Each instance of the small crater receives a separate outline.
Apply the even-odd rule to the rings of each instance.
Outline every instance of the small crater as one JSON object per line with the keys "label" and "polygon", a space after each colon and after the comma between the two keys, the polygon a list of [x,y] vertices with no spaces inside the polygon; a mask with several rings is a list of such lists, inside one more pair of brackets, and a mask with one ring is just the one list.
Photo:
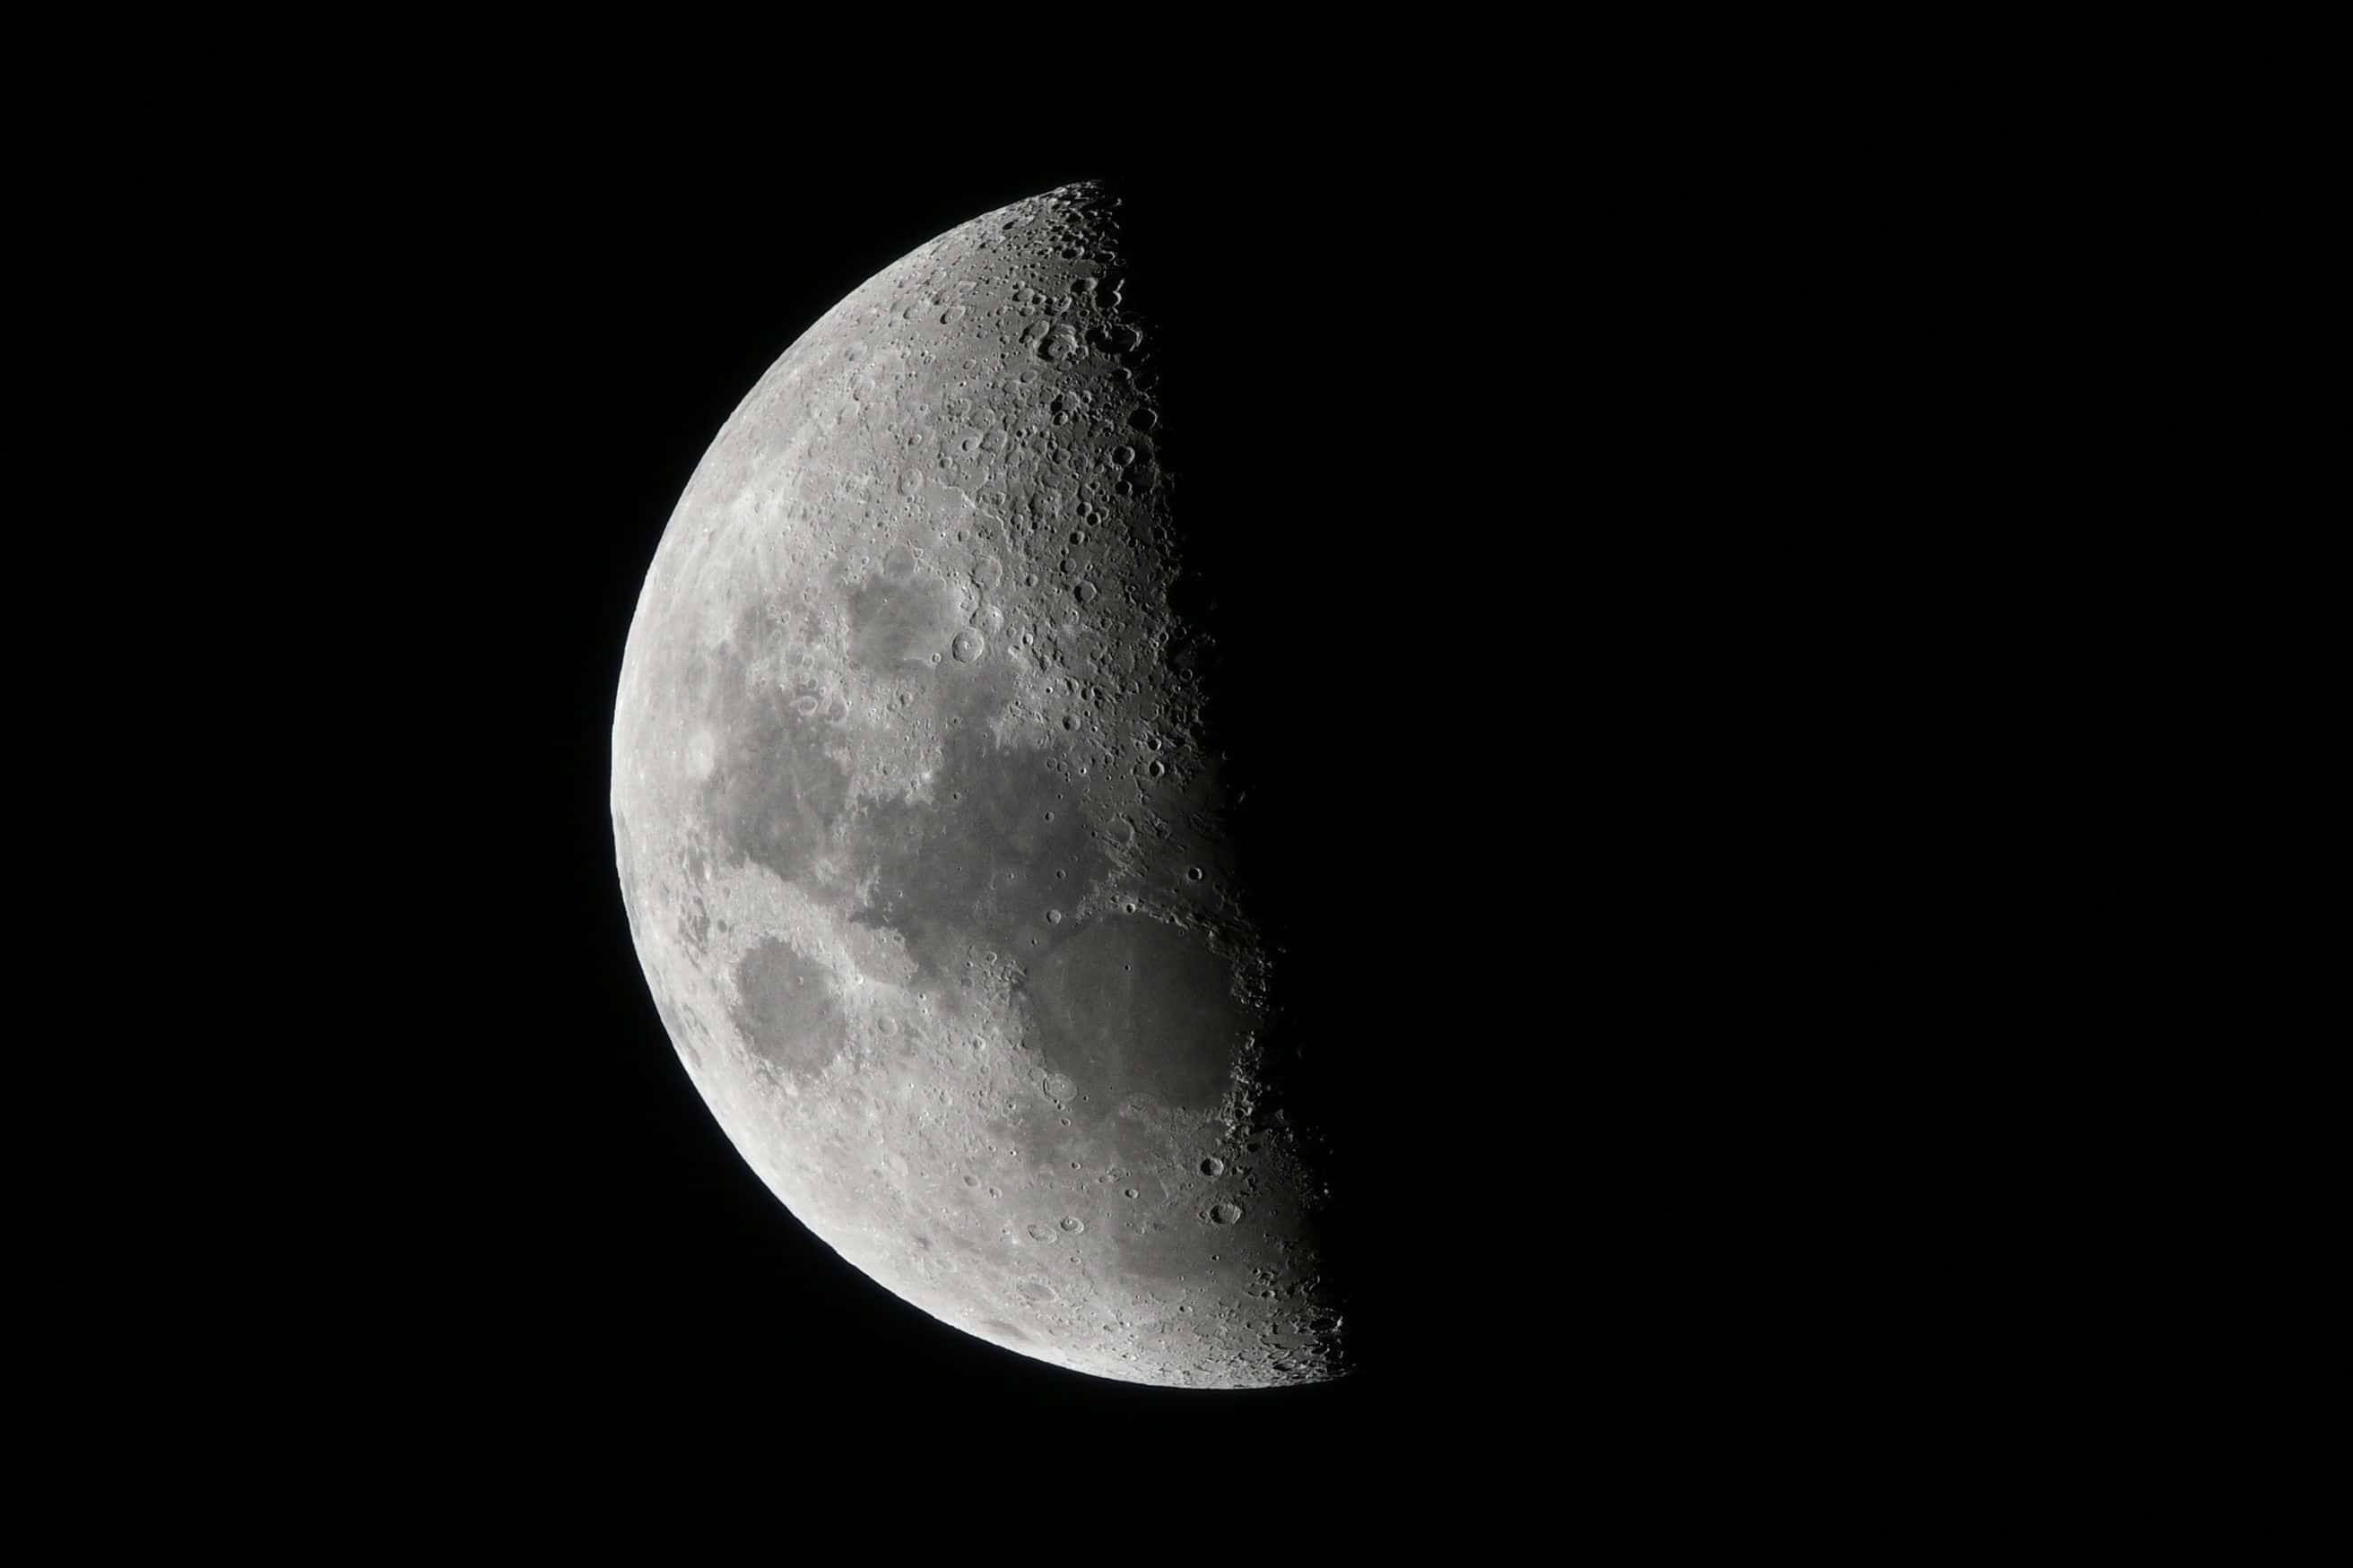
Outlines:
{"label": "small crater", "polygon": [[1242,1215],[1243,1211],[1240,1205],[1231,1203],[1221,1203],[1212,1207],[1208,1212],[1208,1216],[1212,1224],[1222,1226],[1231,1225],[1239,1221]]}
{"label": "small crater", "polygon": [[1206,1176],[1215,1178],[1222,1175],[1225,1170],[1225,1163],[1220,1159],[1213,1156],[1202,1159],[1198,1169]]}

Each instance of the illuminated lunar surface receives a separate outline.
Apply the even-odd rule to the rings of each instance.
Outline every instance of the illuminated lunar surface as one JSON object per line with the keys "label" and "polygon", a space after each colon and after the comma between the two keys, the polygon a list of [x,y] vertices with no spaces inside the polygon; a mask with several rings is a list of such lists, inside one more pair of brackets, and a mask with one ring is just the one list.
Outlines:
{"label": "illuminated lunar surface", "polygon": [[1316,1229],[1329,1191],[1311,1130],[1270,1110],[1265,1057],[1272,960],[1226,831],[1218,761],[1201,740],[1209,692],[1192,671],[1171,587],[1183,565],[1182,476],[1163,470],[1150,363],[1151,316],[1128,293],[1117,199],[1080,184],[1017,203],[950,231],[870,279],[814,325],[761,379],[714,440],[677,506],[649,573],[628,640],[616,712],[612,801],[622,887],[636,944],[661,1017],[692,1080],[743,1156],[806,1226],[878,1282],[949,1325],[1024,1355],[1109,1378],[1201,1388],[1324,1381],[1345,1371],[1345,1333]]}

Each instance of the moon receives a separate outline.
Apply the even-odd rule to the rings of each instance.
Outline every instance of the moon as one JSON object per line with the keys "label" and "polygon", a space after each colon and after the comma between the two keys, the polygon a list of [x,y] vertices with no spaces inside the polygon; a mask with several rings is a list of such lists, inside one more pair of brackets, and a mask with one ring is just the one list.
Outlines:
{"label": "moon", "polygon": [[1019,201],[948,231],[871,279],[815,323],[760,379],[711,445],[673,511],[648,573],[627,642],[614,718],[611,803],[622,898],[653,1001],[687,1074],[742,1156],[807,1228],[877,1282],[948,1325],[1020,1354],[1096,1376],[1188,1388],[1263,1387],[1332,1380],[1353,1365],[1324,1217],[1335,1194],[1325,1134],[1284,1088],[1296,1031],[1281,1003],[1285,969],[1233,820],[1233,757],[1219,746],[1216,640],[1188,604],[1184,463],[1166,461],[1188,410],[1163,405],[1155,310],[1134,284],[1120,194],[1090,182]]}

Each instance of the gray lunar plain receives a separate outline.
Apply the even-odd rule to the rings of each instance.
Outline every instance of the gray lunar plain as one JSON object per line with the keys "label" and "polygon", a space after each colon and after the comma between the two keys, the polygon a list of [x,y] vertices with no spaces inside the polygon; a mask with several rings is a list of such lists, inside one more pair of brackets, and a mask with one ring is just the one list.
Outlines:
{"label": "gray lunar plain", "polygon": [[1261,1060],[1271,957],[1220,826],[1218,760],[1200,741],[1207,691],[1188,668],[1170,589],[1182,564],[1181,479],[1155,459],[1162,409],[1135,368],[1150,326],[1124,300],[1116,201],[1098,186],[1072,185],[973,219],[884,269],[813,325],[762,378],[720,432],[679,502],[650,567],[628,642],[614,728],[612,808],[627,914],[659,1014],[691,1079],[742,1155],[805,1226],[867,1275],[949,1325],[1024,1355],[1107,1378],[1199,1388],[1322,1382],[1346,1370],[1344,1332],[1315,1220],[1330,1195],[1310,1131],[1267,1112]]}

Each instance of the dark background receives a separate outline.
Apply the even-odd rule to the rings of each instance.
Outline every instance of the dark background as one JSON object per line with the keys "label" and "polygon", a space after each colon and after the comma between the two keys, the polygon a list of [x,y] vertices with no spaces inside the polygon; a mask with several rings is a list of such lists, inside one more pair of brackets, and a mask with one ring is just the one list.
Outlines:
{"label": "dark background", "polygon": [[[1445,114],[1403,83],[1367,89],[1353,115],[1239,122],[1206,87],[1180,146],[1143,153],[1053,124],[946,122],[913,148],[760,101],[760,133],[680,118],[658,139],[621,112],[439,121],[430,101],[364,109],[364,128],[264,112],[234,138],[144,144],[82,195],[132,339],[69,390],[107,442],[65,518],[105,552],[124,510],[153,519],[132,563],[199,627],[138,637],[140,687],[198,696],[185,731],[100,709],[132,744],[113,826],[168,851],[167,928],[209,940],[185,978],[107,980],[164,1019],[90,1067],[101,1108],[134,1099],[168,1131],[114,1172],[132,1284],[82,1314],[110,1345],[156,1345],[154,1385],[184,1412],[265,1409],[287,1432],[501,1452],[733,1443],[786,1464],[836,1440],[944,1464],[1048,1433],[1077,1461],[1143,1430],[1200,1437],[1202,1500],[1224,1504],[1228,1458],[1313,1455],[1318,1501],[1549,1497],[1561,1474],[1746,1461],[1819,1413],[1836,1363],[1895,1408],[1955,1363],[1941,1343],[1878,1349],[1909,1310],[1966,1285],[1883,1260],[1924,1227],[1887,1171],[1935,1104],[1889,1053],[1962,1079],[1978,1069],[1931,985],[1893,889],[1922,882],[1920,833],[1873,816],[1944,762],[1883,743],[1917,696],[1877,626],[1910,615],[1923,577],[1891,565],[1888,519],[1951,470],[1910,460],[1920,418],[1883,369],[1929,311],[1869,291],[1896,249],[1868,180],[1802,181],[1834,162],[1634,103],[1605,124],[1517,82],[1509,117]],[[1167,452],[1231,678],[1217,721],[1254,775],[1265,901],[1293,945],[1299,1001],[1347,1070],[1320,1086],[1338,1153],[1357,1373],[1327,1387],[1221,1394],[1156,1390],[1070,1374],[962,1336],[871,1284],[800,1227],[737,1158],[691,1088],[656,1017],[621,914],[607,802],[612,698],[640,578],[692,467],[753,381],[843,293],[946,227],[1080,177],[1122,178],[1165,197],[1134,280],[1166,314]],[[111,449],[177,437],[169,472],[128,510]],[[25,587],[69,604],[117,563]],[[168,783],[195,775],[215,791],[195,822]]]}
{"label": "dark background", "polygon": [[[1792,763],[1809,690],[1756,657],[1788,637],[1767,572],[1791,535],[1761,526],[1752,496],[1792,448],[1756,439],[1746,413],[1797,395],[1755,335],[1782,327],[1755,272],[1712,264],[1729,247],[1769,249],[1769,214],[1690,204],[1691,185],[1545,141],[1303,122],[1278,135],[1211,135],[1174,153],[926,157],[777,141],[594,139],[560,125],[372,150],[333,178],[273,177],[250,205],[186,214],[187,232],[251,220],[235,293],[178,300],[200,348],[167,356],[174,398],[227,405],[218,495],[265,481],[269,504],[206,543],[252,582],[217,641],[261,728],[230,755],[283,760],[237,804],[252,832],[200,834],[190,889],[226,887],[270,943],[216,966],[259,1045],[203,1058],[242,1086],[251,1136],[186,1119],[240,1187],[187,1278],[223,1279],[245,1358],[333,1424],[426,1421],[470,1442],[757,1427],[789,1410],[800,1437],[850,1420],[962,1434],[1092,1416],[1302,1443],[1403,1485],[1540,1468],[1569,1412],[1623,1452],[1683,1441],[1696,1401],[1717,1432],[1774,1419],[1789,1313],[1843,1331],[1871,1299],[1815,1303],[1801,1240],[1855,1190],[1773,1107],[1845,1092],[1828,1049],[1778,1050],[1852,969],[1830,944],[1790,964],[1771,950],[1812,897],[1787,795],[1854,789],[1856,774]],[[695,462],[757,376],[844,293],[937,233],[1022,195],[1087,176],[1127,181],[1137,200],[1135,298],[1161,312],[1166,455],[1227,666],[1216,722],[1252,782],[1258,893],[1292,949],[1293,1004],[1330,1047],[1314,1089],[1335,1142],[1356,1373],[1319,1388],[1225,1393],[1155,1390],[1068,1373],[963,1336],[873,1285],[803,1229],[738,1159],[691,1089],[656,1016],[622,917],[607,807],[612,696],[642,574]],[[238,364],[240,401],[206,377]]]}
{"label": "dark background", "polygon": [[[1084,96],[1051,97],[1061,58],[975,45],[976,89],[945,100],[809,49],[586,69],[536,37],[512,60],[456,38],[239,83],[218,57],[278,55],[207,29],[144,82],[111,77],[27,148],[26,322],[64,328],[65,363],[19,377],[83,451],[28,440],[25,463],[69,492],[22,531],[90,556],[21,576],[21,607],[70,619],[27,658],[18,697],[37,710],[54,668],[129,647],[128,677],[65,702],[90,745],[29,745],[24,770],[102,820],[26,837],[135,856],[100,906],[50,917],[45,879],[25,907],[104,956],[60,1042],[75,1083],[19,1110],[74,1136],[27,1205],[84,1195],[103,1212],[29,1292],[66,1308],[56,1355],[110,1442],[171,1420],[175,1458],[257,1416],[332,1467],[362,1436],[413,1456],[717,1447],[790,1468],[828,1443],[946,1468],[1050,1430],[1073,1459],[1215,1508],[1318,1454],[1317,1513],[1431,1493],[1448,1507],[1605,1489],[1596,1449],[1657,1480],[1803,1468],[1809,1486],[1852,1490],[1801,1438],[1898,1469],[2004,1342],[2045,1321],[2046,1292],[1979,1267],[2000,1228],[1939,1203],[2002,1177],[2018,1142],[1996,1112],[2036,1101],[2046,1015],[2000,998],[2037,884],[1992,852],[2047,771],[2000,751],[2002,704],[1954,688],[2012,634],[2004,595],[2042,584],[2043,492],[2016,459],[2022,423],[2063,446],[2078,378],[2042,333],[2102,289],[2043,286],[2048,226],[2010,210],[2009,171],[1968,168],[1991,118],[1970,61],[1907,121],[1917,58],[1829,86],[1753,65],[1745,41],[1562,59],[1509,36],[1424,58],[1419,31],[1374,66],[1318,37],[1301,58],[1187,74],[1165,99],[1124,108],[1129,57],[1099,52]],[[1134,1388],[1062,1373],[948,1331],[841,1266],[738,1163],[674,1064],[622,926],[605,803],[611,694],[639,576],[694,461],[755,376],[843,292],[945,226],[1071,177],[1136,173],[1191,195],[1166,266],[1192,281],[1197,494],[1254,500],[1208,550],[1258,570],[1225,622],[1261,690],[1230,722],[1262,742],[1318,1007],[1362,1066],[1342,1092],[1364,1371],[1331,1388],[1222,1395]],[[1117,1439],[1162,1425],[1205,1440],[1197,1469],[1120,1466]],[[2026,133],[2015,183],[2071,207],[2086,184]],[[806,101],[778,81],[839,67],[851,104]],[[1175,146],[1131,156],[1120,121],[1160,121]]]}

